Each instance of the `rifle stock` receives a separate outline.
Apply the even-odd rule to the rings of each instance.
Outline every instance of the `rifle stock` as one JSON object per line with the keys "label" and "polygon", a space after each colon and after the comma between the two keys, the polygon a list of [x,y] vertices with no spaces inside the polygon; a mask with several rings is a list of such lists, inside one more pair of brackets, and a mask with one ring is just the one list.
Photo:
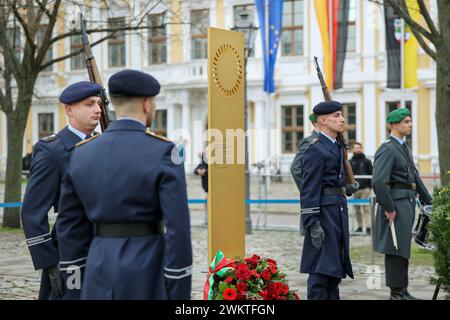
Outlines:
{"label": "rifle stock", "polygon": [[90,81],[98,83],[102,87],[101,94],[101,111],[100,125],[103,133],[107,129],[111,121],[115,120],[115,116],[113,112],[109,109],[109,100],[106,93],[100,73],[91,49],[88,37],[86,30],[86,20],[84,20],[82,15],[80,12],[81,35],[82,43],[84,48],[86,59],[85,57],[85,62],[89,77]]}
{"label": "rifle stock", "polygon": [[[342,133],[337,133],[337,140],[343,149],[344,161],[344,167],[346,178],[346,184],[354,184],[356,181],[354,177],[353,171],[348,158],[348,146]],[[314,64],[317,72],[317,76],[320,82],[322,89],[325,101],[332,101],[331,95],[329,91],[325,81],[316,56],[314,58]]]}

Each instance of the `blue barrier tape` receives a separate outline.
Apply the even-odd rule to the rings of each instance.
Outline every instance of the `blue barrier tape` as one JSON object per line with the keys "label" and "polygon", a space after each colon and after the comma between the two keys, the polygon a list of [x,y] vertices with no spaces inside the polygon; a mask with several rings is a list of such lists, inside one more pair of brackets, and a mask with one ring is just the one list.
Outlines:
{"label": "blue barrier tape", "polygon": [[20,202],[16,202],[12,203],[0,203],[0,207],[8,208],[17,207],[21,207],[22,203]]}
{"label": "blue barrier tape", "polygon": [[[245,204],[298,204],[302,201],[299,200],[291,199],[275,199],[257,200],[247,199]],[[370,204],[370,199],[349,199],[348,198],[347,203],[353,205],[366,204]],[[206,204],[208,200],[196,199],[191,199],[187,201],[190,204]]]}
{"label": "blue barrier tape", "polygon": [[[245,204],[299,204],[301,200],[289,199],[275,199],[257,200],[247,199]],[[354,205],[365,204],[370,204],[370,199],[348,199],[346,203]],[[17,207],[21,207],[22,203],[20,202],[16,202],[12,203],[0,203],[0,207],[7,208]],[[189,199],[187,204],[206,204],[208,200],[204,199]]]}

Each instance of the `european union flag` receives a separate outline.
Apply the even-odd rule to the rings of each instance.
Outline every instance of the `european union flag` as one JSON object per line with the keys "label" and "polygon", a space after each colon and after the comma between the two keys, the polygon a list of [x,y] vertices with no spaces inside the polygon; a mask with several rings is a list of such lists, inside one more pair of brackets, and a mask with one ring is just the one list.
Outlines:
{"label": "european union flag", "polygon": [[264,68],[265,72],[264,79],[264,91],[272,94],[275,90],[274,79],[274,71],[276,59],[282,28],[282,11],[283,7],[282,0],[268,0],[268,14],[269,18],[268,35],[268,41],[266,38],[266,0],[255,0],[259,19],[262,38],[264,61]]}

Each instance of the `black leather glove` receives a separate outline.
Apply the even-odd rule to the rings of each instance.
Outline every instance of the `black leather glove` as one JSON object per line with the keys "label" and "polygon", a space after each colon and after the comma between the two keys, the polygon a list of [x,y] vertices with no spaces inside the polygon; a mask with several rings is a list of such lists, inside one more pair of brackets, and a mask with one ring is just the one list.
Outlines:
{"label": "black leather glove", "polygon": [[346,185],[346,194],[347,196],[351,196],[353,194],[358,190],[360,186],[358,182],[356,180],[355,183],[349,184]]}
{"label": "black leather glove", "polygon": [[319,220],[318,222],[310,227],[310,233],[313,246],[317,249],[321,249],[324,242],[325,235],[324,232],[323,228],[321,226]]}
{"label": "black leather glove", "polygon": [[46,269],[47,272],[51,283],[52,291],[53,296],[58,299],[62,298],[64,293],[64,286],[62,277],[60,271],[59,264],[56,264]]}

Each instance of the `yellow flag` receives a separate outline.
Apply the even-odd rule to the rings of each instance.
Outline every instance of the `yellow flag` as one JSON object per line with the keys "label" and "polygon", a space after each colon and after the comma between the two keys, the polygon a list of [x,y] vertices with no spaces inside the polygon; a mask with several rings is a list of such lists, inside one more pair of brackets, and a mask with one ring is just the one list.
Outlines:
{"label": "yellow flag", "polygon": [[[405,23],[405,35],[408,31],[410,34],[409,39],[405,42],[404,49],[404,81],[405,88],[414,88],[418,87],[418,78],[417,74],[418,66],[418,51],[417,53],[418,46],[417,41],[412,32],[410,28]],[[419,22],[420,18],[420,13],[417,0],[407,0],[407,6],[409,10],[410,14],[414,21]]]}
{"label": "yellow flag", "polygon": [[325,80],[328,88],[332,89],[332,70],[330,49],[329,26],[328,15],[327,0],[315,0],[314,3],[316,14],[317,19],[321,35],[322,44],[323,48],[324,60],[324,66]]}

